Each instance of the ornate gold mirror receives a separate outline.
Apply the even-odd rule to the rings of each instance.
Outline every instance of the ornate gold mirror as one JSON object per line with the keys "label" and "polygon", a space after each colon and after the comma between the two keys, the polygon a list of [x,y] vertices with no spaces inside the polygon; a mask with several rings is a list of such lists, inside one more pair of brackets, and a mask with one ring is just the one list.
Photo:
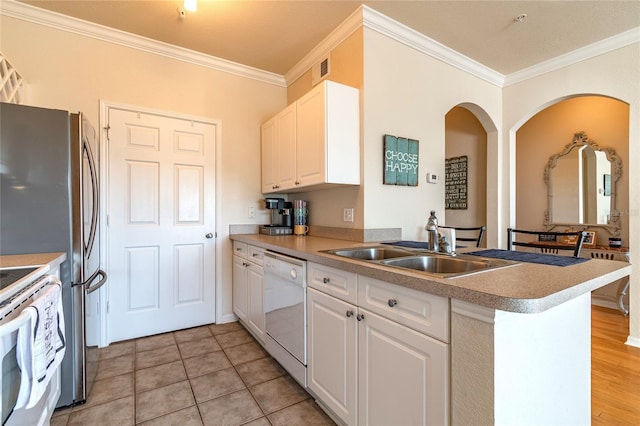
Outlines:
{"label": "ornate gold mirror", "polygon": [[575,133],[572,143],[566,145],[562,151],[550,157],[544,171],[544,178],[548,193],[548,208],[545,213],[544,224],[549,229],[559,226],[567,226],[583,229],[594,227],[603,228],[613,235],[618,237],[621,228],[620,215],[616,207],[616,185],[622,174],[622,161],[613,148],[601,148],[583,132]]}

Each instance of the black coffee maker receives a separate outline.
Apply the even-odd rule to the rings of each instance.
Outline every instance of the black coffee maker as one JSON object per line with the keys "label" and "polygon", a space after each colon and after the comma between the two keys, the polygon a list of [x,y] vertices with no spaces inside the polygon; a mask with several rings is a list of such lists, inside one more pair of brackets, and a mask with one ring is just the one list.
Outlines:
{"label": "black coffee maker", "polygon": [[264,225],[260,226],[259,230],[261,234],[272,235],[288,235],[293,233],[293,206],[291,202],[286,201],[282,198],[265,198],[265,208],[271,211],[271,223],[268,225]]}

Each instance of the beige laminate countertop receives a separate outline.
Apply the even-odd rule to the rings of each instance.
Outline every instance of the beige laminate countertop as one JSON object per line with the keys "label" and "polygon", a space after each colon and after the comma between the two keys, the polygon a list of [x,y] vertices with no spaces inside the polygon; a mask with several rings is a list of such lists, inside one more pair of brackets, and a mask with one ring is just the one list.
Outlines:
{"label": "beige laminate countertop", "polygon": [[[499,310],[521,313],[535,313],[544,311],[629,275],[632,269],[629,263],[608,260],[594,259],[575,265],[563,267],[526,263],[450,278],[439,278],[408,270],[401,270],[365,261],[345,258],[320,252],[326,250],[360,246],[371,246],[377,243],[360,243],[343,240],[308,236],[270,236],[258,234],[232,234],[231,239],[321,264],[353,272],[399,285]],[[477,249],[465,249],[472,252]]]}
{"label": "beige laminate countertop", "polygon": [[62,252],[55,252],[53,253],[21,254],[15,255],[4,255],[0,256],[0,267],[9,268],[48,265],[53,268],[61,264],[66,258],[66,254]]}

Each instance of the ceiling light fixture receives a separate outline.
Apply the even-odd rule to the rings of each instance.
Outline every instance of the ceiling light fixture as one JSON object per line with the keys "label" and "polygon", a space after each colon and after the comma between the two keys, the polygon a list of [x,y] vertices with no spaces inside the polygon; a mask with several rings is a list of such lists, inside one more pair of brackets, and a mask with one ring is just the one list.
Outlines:
{"label": "ceiling light fixture", "polygon": [[195,12],[197,9],[197,0],[184,0],[184,7],[187,11],[191,12]]}
{"label": "ceiling light fixture", "polygon": [[[514,22],[516,22],[523,23],[525,20],[527,16],[527,14],[520,14],[514,18]],[[185,2],[186,4],[186,1]]]}

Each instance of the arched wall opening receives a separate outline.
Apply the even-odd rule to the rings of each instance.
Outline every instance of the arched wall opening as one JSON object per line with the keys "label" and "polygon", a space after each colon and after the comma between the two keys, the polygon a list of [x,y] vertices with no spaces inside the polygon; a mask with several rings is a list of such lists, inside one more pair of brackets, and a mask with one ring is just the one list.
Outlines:
{"label": "arched wall opening", "polygon": [[[522,229],[541,230],[546,229],[543,223],[548,206],[548,189],[544,180],[544,169],[550,157],[562,151],[566,145],[571,143],[575,133],[584,131],[589,138],[597,143],[600,148],[613,148],[622,160],[622,174],[616,185],[616,211],[629,212],[629,167],[631,167],[629,154],[630,104],[611,97],[588,94],[559,99],[542,108],[515,129],[514,171],[515,175],[514,193],[515,207],[513,225]],[[614,236],[603,227],[587,227],[586,230],[596,231],[596,245],[607,246],[609,237]],[[629,246],[629,216],[622,213],[620,236],[624,246]],[[614,300],[619,283],[615,282],[598,290],[596,294]],[[554,230],[569,230],[569,226],[558,226]],[[615,303],[611,303],[608,307],[616,308]],[[625,302],[628,307],[628,295]]]}
{"label": "arched wall opening", "polygon": [[[496,224],[489,224],[487,220],[489,203],[488,194],[488,181],[497,178],[494,174],[490,173],[487,165],[488,147],[490,143],[497,144],[497,128],[486,112],[480,107],[474,104],[464,103],[456,106],[449,110],[445,116],[445,159],[454,159],[466,156],[464,170],[466,177],[466,202],[463,207],[452,201],[445,209],[445,217],[443,223],[449,226],[464,227],[485,226],[495,234]],[[449,189],[455,194],[448,193],[445,187],[445,198],[450,197],[449,201],[459,198],[463,189],[453,186]],[[488,237],[483,240],[483,246],[487,246]]]}
{"label": "arched wall opening", "polygon": [[[547,203],[547,189],[543,177],[544,169],[550,157],[558,153],[571,142],[575,133],[583,131],[602,148],[613,148],[622,159],[623,173],[617,184],[616,210],[629,211],[629,181],[628,177],[629,157],[629,105],[619,100],[603,96],[584,95],[561,100],[541,110],[531,117],[516,130],[515,149],[515,226],[527,229],[542,229]],[[597,244],[607,245],[610,234],[601,228],[593,228],[597,233]],[[628,243],[628,218],[624,217],[622,221],[621,238]]]}

